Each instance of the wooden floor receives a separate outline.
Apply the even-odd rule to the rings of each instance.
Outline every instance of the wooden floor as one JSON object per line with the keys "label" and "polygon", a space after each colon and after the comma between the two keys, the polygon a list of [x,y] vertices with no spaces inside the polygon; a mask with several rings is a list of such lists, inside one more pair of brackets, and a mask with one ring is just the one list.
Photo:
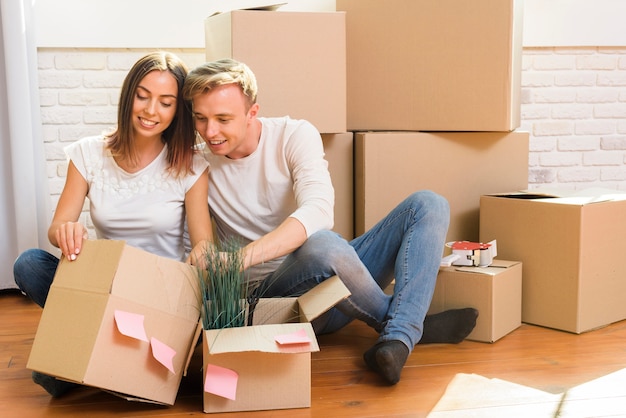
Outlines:
{"label": "wooden floor", "polygon": [[[427,417],[444,393],[452,380],[459,373],[476,374],[489,378],[495,378],[556,394],[626,368],[626,320],[592,332],[577,335],[525,324],[494,344],[465,341],[457,345],[422,345],[415,349],[404,370],[400,383],[392,387],[381,385],[377,377],[365,368],[361,358],[363,352],[374,342],[375,334],[360,323],[353,323],[337,334],[319,337],[321,351],[312,356],[312,407],[304,409],[215,415],[234,417]],[[126,401],[93,388],[82,387],[59,399],[53,399],[31,380],[31,372],[25,368],[41,310],[16,291],[0,292],[0,359],[3,369],[0,375],[0,417],[173,417],[202,416],[202,388],[200,367],[196,367],[201,360],[201,352],[197,352],[193,360],[190,374],[183,379],[176,403],[172,408]],[[602,393],[590,394],[587,404],[599,406],[608,401]],[[592,414],[586,413],[582,416],[623,416],[618,413]],[[626,405],[626,396],[611,401]]]}

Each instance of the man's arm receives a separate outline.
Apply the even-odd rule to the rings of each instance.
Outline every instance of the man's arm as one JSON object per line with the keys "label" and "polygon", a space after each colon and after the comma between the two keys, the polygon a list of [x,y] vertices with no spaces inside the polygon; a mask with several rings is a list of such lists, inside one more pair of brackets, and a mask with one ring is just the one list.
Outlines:
{"label": "man's arm", "polygon": [[306,231],[301,222],[294,218],[288,217],[274,230],[244,247],[244,269],[285,255],[290,253],[301,246],[307,239]]}

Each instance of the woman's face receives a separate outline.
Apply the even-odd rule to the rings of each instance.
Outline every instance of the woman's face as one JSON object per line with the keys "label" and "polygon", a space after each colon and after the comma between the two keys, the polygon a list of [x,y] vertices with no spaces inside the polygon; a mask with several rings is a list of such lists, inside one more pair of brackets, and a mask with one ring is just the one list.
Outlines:
{"label": "woman's face", "polygon": [[162,133],[170,125],[174,118],[176,113],[178,86],[175,78],[170,72],[155,70],[147,74],[140,82],[135,92],[133,107],[133,129],[136,137],[143,137],[145,138],[156,137],[160,138]]}

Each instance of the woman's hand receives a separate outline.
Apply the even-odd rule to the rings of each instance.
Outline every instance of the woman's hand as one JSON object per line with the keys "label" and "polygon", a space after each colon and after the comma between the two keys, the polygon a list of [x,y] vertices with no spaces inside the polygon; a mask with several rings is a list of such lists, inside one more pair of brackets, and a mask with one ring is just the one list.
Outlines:
{"label": "woman's hand", "polygon": [[203,270],[207,269],[206,268],[206,256],[207,250],[211,244],[209,240],[203,240],[196,244],[191,251],[189,256],[187,257],[186,262]]}
{"label": "woman's hand", "polygon": [[66,222],[59,225],[55,232],[56,243],[57,243],[63,254],[69,261],[75,261],[81,250],[83,241],[88,238],[88,231],[83,225],[78,222]]}

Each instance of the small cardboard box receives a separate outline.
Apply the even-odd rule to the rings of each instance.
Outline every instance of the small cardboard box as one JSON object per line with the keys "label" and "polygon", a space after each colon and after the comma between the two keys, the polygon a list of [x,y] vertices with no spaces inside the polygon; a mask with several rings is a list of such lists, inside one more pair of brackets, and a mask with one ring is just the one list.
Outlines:
{"label": "small cardboard box", "polygon": [[208,61],[224,58],[231,58],[246,63],[255,74],[259,86],[258,101],[260,105],[259,115],[272,117],[288,115],[293,118],[309,120],[321,133],[346,133],[346,69],[345,12],[289,12],[262,10],[234,10],[205,18],[206,57]]}
{"label": "small cardboard box", "polygon": [[622,244],[626,235],[626,194],[614,191],[589,189],[576,192],[538,190],[482,196],[480,202],[480,240],[497,239],[499,257],[520,260],[524,263],[523,278],[522,321],[529,323],[576,333],[580,333],[626,319],[626,265],[623,261],[623,251]]}
{"label": "small cardboard box", "polygon": [[124,241],[97,240],[85,241],[80,256],[74,261],[61,260],[45,304],[27,365],[31,369],[63,379],[107,390],[129,399],[172,405],[175,400],[197,325],[200,311],[196,278],[194,268],[190,265],[154,255],[128,245]]}
{"label": "small cardboard box", "polygon": [[336,0],[336,10],[346,12],[347,81],[347,130],[472,131],[512,131],[520,126],[520,108],[522,58],[523,0]]}
{"label": "small cardboard box", "polygon": [[[324,312],[350,294],[339,278],[334,276],[298,298],[261,298],[254,311],[252,326],[203,331],[203,362],[206,382],[212,383],[222,390],[229,385],[236,394],[231,398],[204,391],[204,412],[209,413],[298,408],[311,407],[311,353],[320,350],[310,321]],[[207,371],[215,367],[225,369],[231,374],[237,374],[236,384],[223,377],[205,375]],[[293,344],[279,344],[275,339],[282,335],[299,335],[307,341]]]}
{"label": "small cardboard box", "polygon": [[521,324],[522,284],[522,263],[517,261],[494,260],[489,267],[442,267],[439,272],[432,302],[428,314],[437,313],[445,310],[469,307],[475,308],[480,312],[474,329],[466,339],[490,343],[494,342],[518,328]]}
{"label": "small cardboard box", "polygon": [[495,132],[364,132],[355,134],[355,235],[358,236],[369,229],[412,192],[426,189],[434,191],[447,199],[450,205],[451,217],[446,242],[461,240],[477,241],[479,233],[479,208],[481,195],[526,188],[528,183],[529,132],[516,131],[511,133]]}

